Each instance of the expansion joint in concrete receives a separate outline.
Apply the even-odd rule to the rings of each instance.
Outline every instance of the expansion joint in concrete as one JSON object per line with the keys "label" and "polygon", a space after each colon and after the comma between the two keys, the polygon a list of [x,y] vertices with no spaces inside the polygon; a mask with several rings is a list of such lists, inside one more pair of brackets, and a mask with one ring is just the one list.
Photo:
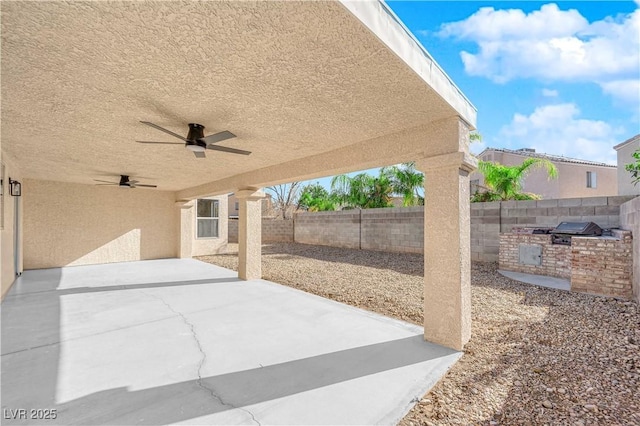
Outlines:
{"label": "expansion joint in concrete", "polygon": [[198,337],[193,324],[187,319],[185,315],[175,309],[161,297],[153,294],[144,293],[155,298],[161,302],[171,311],[181,318],[185,325],[188,327],[201,355],[200,363],[199,363],[197,371],[197,385],[211,396],[215,400],[224,406],[233,409],[237,409],[246,413],[247,413],[258,426],[263,426],[256,418],[253,413],[246,409],[241,407],[238,407],[224,401],[215,391],[215,390],[205,385],[202,376],[202,369],[206,361],[207,356]]}

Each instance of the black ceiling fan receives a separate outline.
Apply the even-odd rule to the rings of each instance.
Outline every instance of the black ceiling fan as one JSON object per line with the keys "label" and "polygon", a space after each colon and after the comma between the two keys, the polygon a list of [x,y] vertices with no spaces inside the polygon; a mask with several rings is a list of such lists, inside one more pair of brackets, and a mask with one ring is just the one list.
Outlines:
{"label": "black ceiling fan", "polygon": [[[217,143],[237,136],[229,131],[224,131],[204,137],[204,132],[205,126],[195,123],[189,123],[189,130],[186,138],[180,135],[159,126],[153,123],[145,121],[140,122],[177,138],[185,142],[184,145],[187,149],[191,150],[197,158],[205,158],[205,150],[207,149],[235,154],[248,155],[252,152],[222,146],[214,145]],[[175,142],[135,141],[139,143],[158,144],[182,144]]]}
{"label": "black ceiling fan", "polygon": [[129,179],[129,176],[125,175],[120,175],[120,182],[112,182],[101,180],[93,179],[97,182],[102,182],[95,185],[116,185],[120,187],[131,188],[142,187],[155,188],[158,186],[156,185],[141,184],[137,182],[139,181]]}

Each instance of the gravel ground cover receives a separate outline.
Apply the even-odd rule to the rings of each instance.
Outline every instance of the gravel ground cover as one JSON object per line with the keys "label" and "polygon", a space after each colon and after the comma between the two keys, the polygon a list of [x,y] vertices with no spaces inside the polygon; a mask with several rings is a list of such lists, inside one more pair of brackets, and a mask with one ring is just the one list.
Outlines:
{"label": "gravel ground cover", "polygon": [[[466,345],[463,357],[430,392],[423,397],[401,422],[401,426],[458,424],[587,425],[640,425],[640,307],[634,302],[543,288],[516,282],[500,275],[496,264],[476,263],[472,265],[472,340]],[[341,302],[422,325],[423,255],[376,252],[286,243],[263,245],[262,269],[264,279],[293,287]],[[229,253],[198,259],[237,271],[237,244],[230,244]]]}

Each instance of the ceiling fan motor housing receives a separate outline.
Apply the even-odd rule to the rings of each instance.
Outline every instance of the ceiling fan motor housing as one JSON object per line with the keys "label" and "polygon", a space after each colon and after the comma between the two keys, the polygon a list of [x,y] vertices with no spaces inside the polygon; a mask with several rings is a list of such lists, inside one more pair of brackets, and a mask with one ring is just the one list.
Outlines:
{"label": "ceiling fan motor housing", "polygon": [[124,188],[132,188],[129,177],[128,175],[121,175],[120,181],[119,183],[119,187]]}
{"label": "ceiling fan motor housing", "polygon": [[204,138],[204,131],[205,127],[203,125],[194,123],[189,123],[189,131],[187,137],[187,139],[191,140],[195,140]]}
{"label": "ceiling fan motor housing", "polygon": [[206,143],[200,140],[204,138],[204,132],[205,126],[195,123],[189,123],[189,131],[187,137],[188,141],[186,143],[187,148],[195,152],[204,152],[206,148]]}

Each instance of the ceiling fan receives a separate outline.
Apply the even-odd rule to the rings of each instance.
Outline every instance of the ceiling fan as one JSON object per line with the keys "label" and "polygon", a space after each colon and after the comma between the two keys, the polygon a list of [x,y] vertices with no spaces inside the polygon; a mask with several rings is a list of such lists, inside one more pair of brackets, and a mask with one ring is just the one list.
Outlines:
{"label": "ceiling fan", "polygon": [[[204,137],[204,132],[205,126],[195,123],[189,123],[189,130],[186,138],[180,135],[159,126],[153,123],[145,121],[139,121],[142,123],[182,140],[186,148],[192,151],[197,158],[205,158],[205,150],[207,149],[235,154],[248,155],[252,152],[222,146],[214,145],[217,143],[237,136],[229,131],[224,131]],[[139,143],[158,144],[182,144],[177,142],[135,141]]]}
{"label": "ceiling fan", "polygon": [[156,188],[158,185],[139,184],[138,181],[129,179],[129,176],[125,175],[120,175],[120,182],[112,182],[101,180],[93,179],[97,182],[102,182],[95,185],[116,185],[120,187],[129,188],[143,187]]}

